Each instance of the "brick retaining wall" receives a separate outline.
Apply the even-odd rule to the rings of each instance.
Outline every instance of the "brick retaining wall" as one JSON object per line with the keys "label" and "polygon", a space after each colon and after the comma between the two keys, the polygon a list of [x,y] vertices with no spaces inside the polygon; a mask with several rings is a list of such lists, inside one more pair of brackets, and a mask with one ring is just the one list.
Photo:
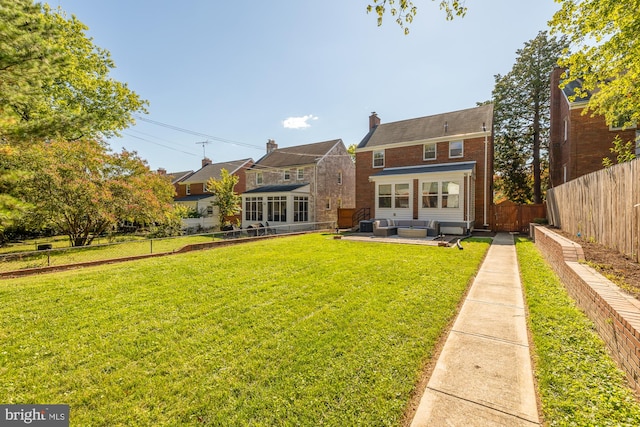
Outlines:
{"label": "brick retaining wall", "polygon": [[625,372],[632,387],[640,394],[640,301],[626,294],[615,285],[592,268],[579,262],[584,260],[584,254],[580,245],[555,233],[550,229],[540,226],[536,226],[531,228],[535,244],[561,279],[571,297],[595,324],[596,329],[621,369]]}

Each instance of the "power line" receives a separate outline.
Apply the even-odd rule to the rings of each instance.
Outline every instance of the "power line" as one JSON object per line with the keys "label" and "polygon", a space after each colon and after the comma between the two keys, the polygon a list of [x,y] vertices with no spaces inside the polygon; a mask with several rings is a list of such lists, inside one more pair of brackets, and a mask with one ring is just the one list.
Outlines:
{"label": "power line", "polygon": [[191,152],[189,152],[181,150],[162,144],[149,140],[144,138],[129,134],[125,132],[123,134],[129,137],[141,140],[156,145],[172,150],[186,154],[191,155],[189,156],[199,157],[198,155]]}
{"label": "power line", "polygon": [[197,136],[202,137],[216,141],[233,145],[256,149],[263,150],[265,149],[260,146],[255,145],[231,140],[210,135],[194,131],[176,126],[152,120],[138,115],[134,115],[137,119],[145,122],[159,126],[181,132]]}

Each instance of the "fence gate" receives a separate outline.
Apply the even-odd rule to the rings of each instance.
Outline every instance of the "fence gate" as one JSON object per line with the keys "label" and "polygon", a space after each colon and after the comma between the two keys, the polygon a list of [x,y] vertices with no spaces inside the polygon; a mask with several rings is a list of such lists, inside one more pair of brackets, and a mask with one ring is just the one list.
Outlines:
{"label": "fence gate", "polygon": [[494,205],[494,219],[495,221],[493,229],[496,231],[517,232],[528,232],[529,228],[529,223],[533,222],[534,218],[546,218],[546,209],[545,204],[541,204],[519,205],[509,201]]}

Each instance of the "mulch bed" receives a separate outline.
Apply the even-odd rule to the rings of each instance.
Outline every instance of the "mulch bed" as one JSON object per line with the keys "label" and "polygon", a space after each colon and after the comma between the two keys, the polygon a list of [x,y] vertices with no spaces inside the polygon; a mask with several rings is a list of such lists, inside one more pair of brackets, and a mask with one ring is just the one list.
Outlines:
{"label": "mulch bed", "polygon": [[593,267],[606,277],[640,300],[640,264],[613,249],[608,248],[599,243],[588,241],[582,238],[554,228],[553,231],[581,245],[583,249],[586,261]]}

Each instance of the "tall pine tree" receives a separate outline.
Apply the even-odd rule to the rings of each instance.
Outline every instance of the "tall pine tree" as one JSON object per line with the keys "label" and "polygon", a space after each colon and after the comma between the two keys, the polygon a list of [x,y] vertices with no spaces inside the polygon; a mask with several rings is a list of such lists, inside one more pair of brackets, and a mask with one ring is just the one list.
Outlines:
{"label": "tall pine tree", "polygon": [[518,50],[516,61],[509,73],[495,76],[495,86],[493,91],[495,135],[495,171],[499,178],[496,184],[501,192],[510,200],[517,203],[542,203],[545,186],[542,179],[547,172],[550,111],[550,73],[556,65],[562,53],[569,47],[565,38],[549,37],[546,31],[540,31],[534,40],[526,42],[523,48]]}

